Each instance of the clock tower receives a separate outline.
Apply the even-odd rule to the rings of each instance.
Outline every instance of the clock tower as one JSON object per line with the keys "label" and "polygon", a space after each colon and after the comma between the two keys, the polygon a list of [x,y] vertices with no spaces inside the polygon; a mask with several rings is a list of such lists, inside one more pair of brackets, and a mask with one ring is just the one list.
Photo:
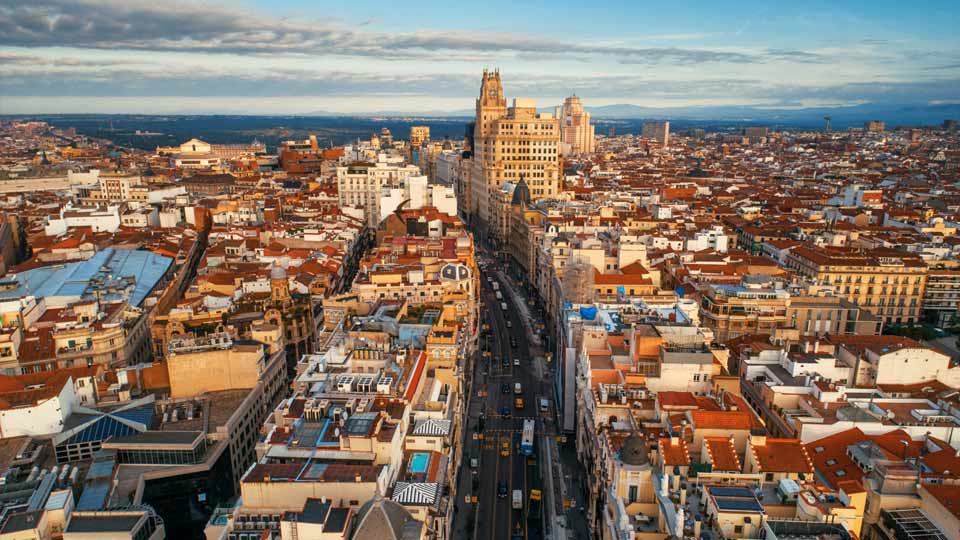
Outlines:
{"label": "clock tower", "polygon": [[475,141],[480,141],[491,133],[491,126],[493,122],[506,114],[507,107],[502,85],[500,74],[498,69],[491,72],[484,68],[479,98],[476,102],[476,116]]}

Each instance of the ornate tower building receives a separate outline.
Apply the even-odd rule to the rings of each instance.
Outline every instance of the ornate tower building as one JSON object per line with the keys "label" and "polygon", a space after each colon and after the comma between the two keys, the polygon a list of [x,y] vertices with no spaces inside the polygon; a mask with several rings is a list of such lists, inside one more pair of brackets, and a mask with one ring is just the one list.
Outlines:
{"label": "ornate tower building", "polygon": [[[514,185],[524,177],[532,200],[555,196],[560,190],[560,121],[551,114],[537,112],[535,100],[516,98],[508,109],[499,70],[491,72],[484,70],[480,93],[476,103],[476,114],[474,132],[472,166],[470,177],[470,214],[481,229],[488,230],[498,241],[505,242],[508,238],[497,238],[498,230],[491,222],[494,215],[505,215],[509,213],[510,197],[497,196],[506,181]],[[498,203],[507,207],[500,209],[492,207]]]}
{"label": "ornate tower building", "polygon": [[290,306],[291,300],[287,273],[278,263],[271,268],[270,278],[271,296],[274,303],[280,304],[285,307]]}

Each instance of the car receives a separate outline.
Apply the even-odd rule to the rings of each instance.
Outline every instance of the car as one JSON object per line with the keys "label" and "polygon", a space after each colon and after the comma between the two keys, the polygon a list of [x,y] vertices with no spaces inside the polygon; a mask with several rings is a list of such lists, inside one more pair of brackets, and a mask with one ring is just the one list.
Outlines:
{"label": "car", "polygon": [[514,358],[513,362],[514,366],[518,366],[518,368],[521,364],[520,359],[518,358]]}
{"label": "car", "polygon": [[508,394],[511,392],[510,385],[507,383],[503,383],[500,388],[502,394]]}
{"label": "car", "polygon": [[510,361],[508,357],[504,357],[501,359],[501,363],[502,367],[509,367],[510,363]]}
{"label": "car", "polygon": [[471,457],[470,460],[470,468],[475,469],[479,468],[479,458],[475,457]]}
{"label": "car", "polygon": [[517,346],[517,342],[515,338],[511,337],[510,339],[510,343],[512,348],[516,348]]}
{"label": "car", "polygon": [[499,498],[506,498],[508,494],[508,487],[505,481],[498,482],[497,494]]}
{"label": "car", "polygon": [[499,411],[501,416],[505,418],[510,418],[511,416],[511,412],[508,406],[502,406]]}

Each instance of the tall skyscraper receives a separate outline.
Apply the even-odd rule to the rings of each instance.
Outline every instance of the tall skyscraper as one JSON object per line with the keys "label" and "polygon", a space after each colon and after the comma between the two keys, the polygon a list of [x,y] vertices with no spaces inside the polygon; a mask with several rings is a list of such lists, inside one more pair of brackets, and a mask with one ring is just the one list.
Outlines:
{"label": "tall skyscraper", "polygon": [[669,131],[670,125],[669,121],[652,121],[650,122],[644,122],[642,129],[642,137],[646,139],[653,139],[664,145],[669,145]]}
{"label": "tall skyscraper", "polygon": [[505,182],[515,183],[524,178],[533,200],[556,195],[560,190],[560,165],[559,161],[560,131],[559,121],[552,114],[538,113],[535,100],[516,98],[511,107],[507,107],[499,71],[488,72],[484,70],[480,94],[476,102],[476,109],[470,203],[473,218],[489,226],[494,210],[490,206],[496,202],[493,193],[500,190]]}
{"label": "tall skyscraper", "polygon": [[575,154],[593,153],[594,149],[594,127],[590,122],[590,114],[584,111],[583,104],[578,96],[574,95],[565,99],[559,115],[561,126],[560,138],[564,153]]}

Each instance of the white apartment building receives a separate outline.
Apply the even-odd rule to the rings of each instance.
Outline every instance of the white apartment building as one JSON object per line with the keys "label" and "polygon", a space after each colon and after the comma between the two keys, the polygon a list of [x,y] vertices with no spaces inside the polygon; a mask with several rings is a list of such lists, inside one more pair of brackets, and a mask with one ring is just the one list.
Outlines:
{"label": "white apartment building", "polygon": [[429,184],[427,176],[409,176],[400,181],[398,185],[384,187],[381,196],[379,221],[383,221],[388,216],[395,211],[406,201],[403,208],[416,209],[428,206],[436,207],[440,212],[452,216],[456,216],[457,210],[457,200],[455,191],[453,187],[436,184]]}
{"label": "white apartment building", "polygon": [[687,244],[686,249],[690,251],[697,251],[710,250],[719,253],[724,253],[728,251],[728,244],[729,238],[725,233],[722,226],[717,225],[708,230],[699,231],[691,238],[687,239]]}
{"label": "white apartment building", "polygon": [[340,206],[362,209],[365,223],[370,227],[375,227],[380,223],[381,215],[381,199],[385,187],[400,187],[402,182],[412,176],[420,176],[420,169],[413,165],[391,164],[381,161],[375,163],[359,162],[345,166],[337,167],[337,175],[339,199]]}
{"label": "white apartment building", "polygon": [[48,217],[44,229],[46,236],[59,236],[67,233],[69,228],[88,226],[92,228],[93,232],[114,232],[122,225],[119,211],[120,207],[116,205],[112,205],[105,207],[74,207],[71,202],[59,210],[59,217]]}

